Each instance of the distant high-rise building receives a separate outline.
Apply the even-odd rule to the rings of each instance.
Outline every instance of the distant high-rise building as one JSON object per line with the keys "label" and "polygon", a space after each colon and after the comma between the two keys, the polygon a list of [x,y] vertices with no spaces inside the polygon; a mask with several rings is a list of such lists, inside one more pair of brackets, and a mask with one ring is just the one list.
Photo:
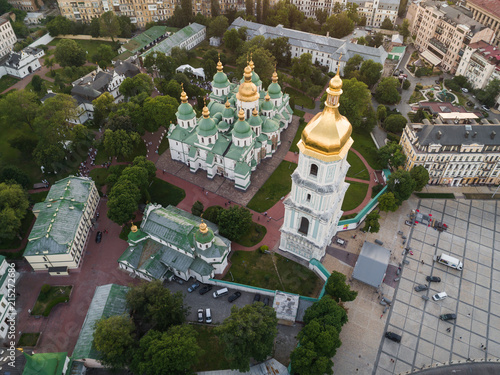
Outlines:
{"label": "distant high-rise building", "polygon": [[44,5],[43,0],[8,0],[8,3],[12,5],[15,8],[20,9],[26,11],[36,11],[40,9],[40,7]]}
{"label": "distant high-rise building", "polygon": [[8,18],[0,17],[0,58],[6,55],[10,52],[17,41],[17,38],[11,25]]}

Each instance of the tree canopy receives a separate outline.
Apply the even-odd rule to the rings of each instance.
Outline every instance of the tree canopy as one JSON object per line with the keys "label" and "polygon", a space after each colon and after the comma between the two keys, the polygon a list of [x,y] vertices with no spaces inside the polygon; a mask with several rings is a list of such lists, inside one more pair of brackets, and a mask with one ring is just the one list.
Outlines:
{"label": "tree canopy", "polygon": [[381,211],[390,212],[395,212],[399,206],[392,192],[386,192],[380,196],[378,200],[379,204],[378,207]]}
{"label": "tree canopy", "polygon": [[231,207],[220,212],[218,216],[218,222],[220,234],[225,237],[233,241],[237,240],[248,231],[252,222],[252,214],[247,208],[239,206],[231,206]]}
{"label": "tree canopy", "polygon": [[118,36],[121,32],[119,19],[113,11],[107,11],[102,14],[99,19],[100,21],[100,35],[111,38],[114,43],[114,38]]}
{"label": "tree canopy", "polygon": [[214,36],[222,38],[229,26],[228,18],[222,15],[218,15],[220,16],[213,17],[210,22],[208,28],[208,32],[209,36]]}
{"label": "tree canopy", "polygon": [[344,302],[352,301],[356,298],[358,293],[356,291],[352,291],[349,286],[346,282],[346,276],[338,271],[333,271],[329,277],[326,284],[325,291],[327,294],[331,296],[333,300],[337,302],[340,300]]}
{"label": "tree canopy", "polygon": [[366,127],[366,122],[363,120],[374,112],[371,103],[371,94],[366,84],[357,80],[355,77],[351,79],[343,80],[343,93],[340,97],[340,104],[339,109],[340,113],[348,118],[354,128],[361,128]]}
{"label": "tree canopy", "polygon": [[385,120],[383,125],[386,130],[395,133],[401,133],[405,127],[407,123],[407,119],[402,115],[398,114],[390,114]]}
{"label": "tree canopy", "polygon": [[412,194],[416,187],[416,182],[411,176],[410,172],[406,171],[402,169],[398,169],[392,173],[389,177],[387,185],[389,191],[391,191],[394,195],[398,204],[401,205],[403,201],[407,200]]}
{"label": "tree canopy", "polygon": [[500,80],[498,79],[492,79],[486,86],[483,90],[479,90],[477,93],[477,97],[479,101],[480,101],[484,104],[490,107],[494,106],[496,98],[497,98],[500,93]]}
{"label": "tree canopy", "polygon": [[[27,212],[29,206],[28,195],[19,184],[14,183],[13,179],[8,181],[0,183],[0,226],[2,229],[0,232],[0,240],[5,239],[12,239],[17,235],[21,227],[21,223]],[[2,170],[2,175],[5,173]]]}
{"label": "tree canopy", "polygon": [[56,59],[60,66],[64,67],[69,66],[81,66],[85,64],[86,60],[86,53],[84,49],[77,44],[74,40],[70,39],[63,39],[59,41],[56,47],[54,55]]}
{"label": "tree canopy", "polygon": [[372,233],[378,233],[380,228],[380,226],[379,222],[380,216],[378,212],[377,211],[373,211],[367,215],[365,219],[365,225],[363,229],[365,231]]}
{"label": "tree canopy", "polygon": [[397,168],[404,165],[406,158],[401,145],[395,142],[391,142],[377,150],[377,154],[379,161],[381,165],[388,165],[393,168]]}
{"label": "tree canopy", "polygon": [[398,91],[399,85],[399,81],[394,77],[386,77],[381,80],[376,89],[375,94],[376,98],[379,103],[386,104],[394,104],[400,101],[401,97]]}
{"label": "tree canopy", "polygon": [[146,93],[149,97],[153,90],[153,83],[151,79],[148,75],[143,73],[140,73],[135,76],[126,78],[120,85],[120,93],[124,95],[127,99],[133,96],[138,95],[142,93]]}
{"label": "tree canopy", "polygon": [[415,166],[410,170],[410,174],[412,178],[415,182],[415,191],[420,191],[428,184],[429,180],[429,174],[427,170],[424,166],[420,165],[419,166]]}

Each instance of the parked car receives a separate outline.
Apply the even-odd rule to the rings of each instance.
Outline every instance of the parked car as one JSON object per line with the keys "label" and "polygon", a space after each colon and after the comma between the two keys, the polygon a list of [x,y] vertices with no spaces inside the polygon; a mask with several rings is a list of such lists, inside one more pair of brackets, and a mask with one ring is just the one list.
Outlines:
{"label": "parked car", "polygon": [[390,332],[386,332],[385,335],[385,337],[392,341],[397,342],[395,343],[400,343],[401,341],[401,335],[395,334],[397,333]]}
{"label": "parked car", "polygon": [[269,298],[267,297],[265,297],[263,301],[264,305],[269,305]]}
{"label": "parked car", "polygon": [[440,80],[438,79],[439,80],[435,80],[436,85],[437,84],[440,84]]}
{"label": "parked car", "polygon": [[484,105],[482,105],[481,108],[485,111],[489,111],[490,109],[488,106]]}
{"label": "parked car", "polygon": [[412,226],[412,222],[408,220],[406,220],[405,223],[405,225]]}
{"label": "parked car", "polygon": [[253,302],[259,302],[261,298],[260,294],[255,294],[254,297]]}
{"label": "parked car", "polygon": [[176,276],[174,276],[173,281],[174,281],[180,285],[183,285],[184,284],[184,280],[183,280],[180,278]]}
{"label": "parked car", "polygon": [[211,309],[209,308],[207,308],[205,312],[205,323],[209,324],[212,323]]}
{"label": "parked car", "polygon": [[447,296],[446,292],[442,292],[438,293],[432,296],[433,300],[438,301],[445,299]]}
{"label": "parked car", "polygon": [[467,93],[468,93],[468,89],[464,88],[461,88],[462,92]]}
{"label": "parked car", "polygon": [[443,314],[439,316],[439,320],[440,319],[444,321],[452,320],[456,320],[456,314],[448,313],[450,314]]}
{"label": "parked car", "polygon": [[97,242],[95,243],[100,243],[102,239],[102,232],[100,231],[98,231],[96,235],[95,241]]}
{"label": "parked car", "polygon": [[431,282],[441,282],[441,278],[436,276],[427,276],[426,279],[426,281]]}
{"label": "parked car", "polygon": [[204,319],[203,309],[199,308],[201,309],[198,309],[198,321],[199,323],[203,323]]}
{"label": "parked car", "polygon": [[202,295],[206,294],[207,293],[213,288],[212,285],[205,285],[199,290],[199,294]]}
{"label": "parked car", "polygon": [[434,90],[438,91],[442,89],[441,88],[440,86],[436,86],[435,85]]}
{"label": "parked car", "polygon": [[414,287],[414,288],[416,292],[424,291],[429,289],[427,285],[420,284]]}
{"label": "parked car", "polygon": [[336,241],[336,243],[340,245],[344,245],[345,244],[345,240],[341,239],[342,238],[337,238]]}
{"label": "parked car", "polygon": [[235,293],[228,297],[228,301],[231,302],[233,302],[241,296],[241,292],[237,291]]}
{"label": "parked car", "polygon": [[191,285],[188,289],[188,293],[190,293],[194,291],[198,288],[200,287],[200,283],[196,282],[195,283]]}

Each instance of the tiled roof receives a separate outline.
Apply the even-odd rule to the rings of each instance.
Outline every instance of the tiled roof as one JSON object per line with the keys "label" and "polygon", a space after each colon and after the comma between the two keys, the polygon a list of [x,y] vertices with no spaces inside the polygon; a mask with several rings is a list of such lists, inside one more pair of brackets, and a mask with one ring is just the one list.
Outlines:
{"label": "tiled roof", "polygon": [[467,2],[476,5],[476,6],[481,8],[486,12],[491,13],[495,16],[500,19],[500,2],[497,0],[467,0]]}
{"label": "tiled roof", "polygon": [[206,28],[205,26],[195,23],[193,23],[185,27],[154,46],[143,54],[141,55],[143,58],[153,51],[157,51],[162,53],[169,54],[170,50],[175,47],[179,45],[193,35],[197,33]]}

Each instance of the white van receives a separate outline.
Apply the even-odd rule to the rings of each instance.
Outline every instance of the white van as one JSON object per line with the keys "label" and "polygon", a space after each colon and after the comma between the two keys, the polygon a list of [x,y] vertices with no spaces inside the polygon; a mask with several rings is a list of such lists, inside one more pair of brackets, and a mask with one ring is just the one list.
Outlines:
{"label": "white van", "polygon": [[444,254],[441,255],[436,257],[436,255],[434,260],[449,267],[454,268],[461,271],[463,268],[463,263],[458,259],[448,255]]}
{"label": "white van", "polygon": [[214,292],[213,295],[214,298],[217,298],[224,295],[227,295],[228,293],[229,292],[227,288],[223,288],[221,289],[220,289]]}
{"label": "white van", "polygon": [[211,309],[209,308],[206,309],[205,317],[205,321],[207,324],[211,324],[212,322]]}

